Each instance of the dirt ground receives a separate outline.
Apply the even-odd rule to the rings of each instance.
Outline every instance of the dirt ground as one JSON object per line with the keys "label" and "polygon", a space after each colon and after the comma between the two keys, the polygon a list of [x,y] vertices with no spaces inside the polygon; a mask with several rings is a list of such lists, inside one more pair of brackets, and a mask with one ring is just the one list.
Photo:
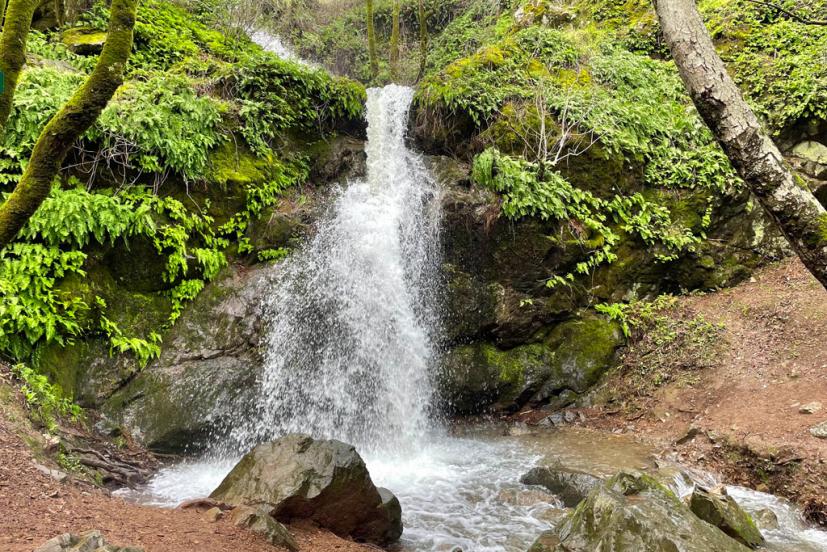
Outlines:
{"label": "dirt ground", "polygon": [[[721,342],[716,344],[710,364],[692,374],[692,378],[676,378],[648,393],[583,411],[589,426],[608,431],[630,433],[669,450],[680,461],[722,474],[726,480],[784,496],[802,504],[809,519],[827,526],[827,440],[814,437],[808,429],[827,419],[827,293],[795,258],[758,271],[751,280],[732,289],[679,299],[679,307],[719,327]],[[619,371],[608,381],[606,388],[628,389],[629,371]],[[820,402],[820,408],[814,413],[801,413],[802,406]]]}
{"label": "dirt ground", "polygon": [[[272,552],[280,549],[269,544],[262,538],[222,520],[209,522],[203,512],[192,510],[168,510],[139,506],[111,496],[104,491],[82,482],[59,482],[51,476],[38,470],[36,463],[49,463],[34,457],[38,435],[29,428],[22,406],[10,393],[10,388],[0,380],[5,397],[0,398],[0,427],[0,552],[30,552],[47,540],[62,533],[81,533],[94,529],[99,530],[110,544],[141,547],[147,552],[177,552],[197,550],[201,552]],[[320,551],[354,552],[374,549],[348,541],[309,525],[289,527],[303,551]]]}

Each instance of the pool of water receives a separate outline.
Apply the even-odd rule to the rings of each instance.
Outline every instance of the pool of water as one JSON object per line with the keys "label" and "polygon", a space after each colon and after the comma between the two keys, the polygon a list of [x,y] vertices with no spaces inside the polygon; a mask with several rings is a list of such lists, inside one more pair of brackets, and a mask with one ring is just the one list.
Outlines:
{"label": "pool of water", "polygon": [[[500,426],[478,425],[455,429],[451,435],[441,432],[432,434],[416,452],[398,456],[364,456],[374,482],[393,491],[402,503],[405,531],[396,551],[451,551],[458,547],[467,552],[525,552],[540,533],[552,527],[566,512],[557,498],[543,489],[519,483],[521,475],[537,464],[558,464],[609,477],[619,470],[652,471],[659,465],[663,473],[674,473],[673,490],[680,495],[687,495],[695,482],[707,485],[718,484],[714,476],[685,470],[662,460],[655,462],[654,450],[626,437],[574,430],[527,432],[509,430]],[[185,500],[208,496],[235,464],[237,459],[183,462],[162,470],[142,489],[120,491],[122,495],[149,505],[173,507]],[[827,533],[804,525],[797,509],[778,497],[730,485],[728,492],[751,514],[756,515],[762,510],[771,510],[779,522],[773,527],[759,526],[767,540],[765,549],[775,552],[827,552]]]}

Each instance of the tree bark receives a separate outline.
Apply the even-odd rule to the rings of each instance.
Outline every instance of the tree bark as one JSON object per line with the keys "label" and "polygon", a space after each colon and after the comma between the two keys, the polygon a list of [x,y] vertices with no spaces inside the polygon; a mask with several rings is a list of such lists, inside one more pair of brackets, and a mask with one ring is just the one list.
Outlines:
{"label": "tree bark", "polygon": [[0,129],[4,128],[12,108],[13,99],[19,77],[26,60],[26,46],[28,34],[31,27],[34,14],[39,4],[39,0],[10,0],[7,5],[5,21],[0,39],[0,71],[4,72],[5,82],[5,87],[0,97]]}
{"label": "tree bark", "polygon": [[399,0],[394,0],[392,7],[392,28],[390,42],[390,64],[392,79],[397,80],[399,73],[399,51],[400,29],[400,4]]}
{"label": "tree bark", "polygon": [[827,214],[824,208],[787,165],[778,149],[762,128],[756,116],[745,101],[715,49],[713,43],[693,0],[654,0],[657,14],[663,34],[679,72],[700,115],[711,130],[739,174],[765,211],[776,223],[804,264],[823,286],[827,289]]}
{"label": "tree bark", "polygon": [[374,79],[378,73],[378,61],[376,49],[376,42],[374,22],[373,1],[371,0],[366,0],[367,38],[368,36],[368,50],[370,65],[371,75]]}
{"label": "tree bark", "polygon": [[73,96],[49,122],[40,135],[20,181],[6,202],[0,206],[0,249],[10,243],[47,196],[65,158],[75,141],[93,124],[118,88],[122,84],[125,67],[132,48],[137,0],[112,0],[108,36],[102,52],[92,73]]}
{"label": "tree bark", "polygon": [[427,19],[424,4],[424,0],[418,0],[418,16],[420,47],[420,65],[417,80],[421,80],[425,72],[427,58],[428,40]]}

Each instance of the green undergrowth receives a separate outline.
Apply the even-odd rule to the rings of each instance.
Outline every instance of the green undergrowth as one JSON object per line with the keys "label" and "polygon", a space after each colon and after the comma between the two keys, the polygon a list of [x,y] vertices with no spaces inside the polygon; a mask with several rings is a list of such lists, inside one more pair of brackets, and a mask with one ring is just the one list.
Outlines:
{"label": "green undergrowth", "polygon": [[[701,251],[718,209],[743,187],[728,160],[699,117],[657,33],[657,21],[649,2],[612,0],[555,2],[544,0],[515,0],[495,4],[479,0],[470,2],[432,42],[426,75],[416,91],[418,129],[438,147],[474,160],[475,181],[501,194],[503,215],[511,219],[534,218],[559,223],[562,232],[550,239],[580,246],[584,253],[570,271],[548,276],[549,285],[569,283],[616,259],[617,245],[630,239],[654,253],[654,261],[667,262]],[[827,99],[826,28],[804,24],[745,0],[707,0],[699,4],[715,41],[736,80],[773,132],[781,138],[825,125]],[[823,0],[784,5],[789,9],[816,20]],[[619,175],[612,167],[624,167]]]}
{"label": "green undergrowth", "polygon": [[[246,232],[251,222],[278,204],[285,191],[309,179],[308,145],[349,127],[362,118],[365,90],[358,83],[275,57],[241,36],[226,36],[179,5],[159,0],[140,2],[134,50],[124,83],[92,128],[77,142],[50,194],[13,243],[0,252],[0,356],[27,363],[47,345],[69,347],[83,340],[106,339],[111,355],[129,355],[140,368],[160,355],[163,334],[180,317],[184,309],[229,263],[282,260],[288,251],[277,248],[255,254]],[[34,32],[29,43],[30,62],[22,74],[5,134],[0,141],[0,194],[7,195],[20,178],[42,128],[85,79],[97,56],[76,54],[61,41],[65,28],[49,33]],[[124,320],[121,303],[134,295],[149,305],[168,304],[166,321],[148,328],[144,322]],[[72,29],[105,31],[109,11],[102,1],[81,16]]]}

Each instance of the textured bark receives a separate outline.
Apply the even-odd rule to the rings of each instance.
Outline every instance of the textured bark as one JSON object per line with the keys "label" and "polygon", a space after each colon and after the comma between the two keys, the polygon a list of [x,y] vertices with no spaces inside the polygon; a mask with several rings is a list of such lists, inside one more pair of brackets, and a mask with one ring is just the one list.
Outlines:
{"label": "textured bark", "polygon": [[368,51],[370,64],[371,76],[375,78],[378,73],[378,60],[376,50],[376,42],[374,22],[373,1],[371,0],[366,0],[367,38],[368,36]]}
{"label": "textured bark", "polygon": [[0,70],[5,74],[5,87],[0,97],[0,128],[4,128],[11,111],[13,99],[19,77],[26,60],[26,44],[34,13],[39,5],[39,0],[10,0],[7,7],[5,21],[0,39]]}
{"label": "textured bark", "polygon": [[736,170],[766,212],[776,223],[804,264],[827,289],[827,213],[815,197],[791,171],[778,149],[762,128],[757,118],[743,98],[717,53],[693,0],[654,0],[657,14],[665,40],[668,44],[680,74],[699,113],[713,133]]}
{"label": "textured bark", "polygon": [[42,132],[34,148],[28,165],[18,184],[6,202],[0,206],[0,249],[10,243],[47,196],[63,161],[74,143],[96,120],[123,80],[123,74],[132,46],[137,0],[113,0],[110,10],[110,17],[107,41],[92,73],[74,95],[49,122]]}
{"label": "textured bark", "polygon": [[426,68],[428,41],[427,19],[424,4],[424,0],[418,0],[418,13],[420,57],[420,65],[417,80],[420,80],[424,74]]}
{"label": "textured bark", "polygon": [[390,65],[392,78],[397,80],[399,73],[399,60],[400,20],[400,5],[399,0],[394,0],[392,7],[392,28],[390,42]]}

